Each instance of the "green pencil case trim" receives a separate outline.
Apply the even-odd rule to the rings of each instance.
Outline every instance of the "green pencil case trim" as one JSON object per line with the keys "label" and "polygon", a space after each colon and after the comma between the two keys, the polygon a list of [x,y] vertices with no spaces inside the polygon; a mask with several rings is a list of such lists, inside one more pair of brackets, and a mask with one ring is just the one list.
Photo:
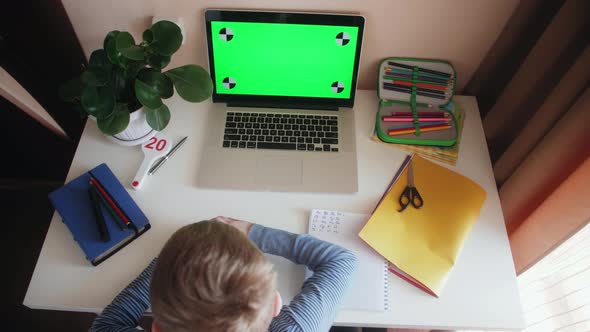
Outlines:
{"label": "green pencil case trim", "polygon": [[[380,100],[378,111],[376,115],[375,132],[382,141],[389,143],[410,144],[436,146],[451,146],[456,143],[458,136],[457,122],[453,113],[443,108],[452,102],[456,86],[456,71],[453,65],[447,61],[439,60],[404,57],[391,57],[381,61],[379,65],[377,78],[379,87],[377,93]],[[417,110],[412,107],[410,100],[391,99],[384,98],[382,91],[381,81],[382,70],[388,61],[396,61],[402,63],[406,61],[412,62],[439,63],[448,66],[452,71],[453,82],[452,83],[452,91],[450,96],[446,96],[444,102],[439,104],[435,102],[428,103],[417,101],[416,104],[417,107],[425,107],[429,104],[441,111],[441,115],[445,112],[450,113],[452,128],[448,129],[454,132],[454,137],[445,139],[437,139],[421,138],[425,135],[430,136],[434,135],[422,132],[415,134],[407,134],[403,136],[415,136],[413,137],[396,137],[388,135],[381,125],[381,115],[383,108],[395,105],[403,105],[409,108],[407,111],[412,111],[415,115]],[[412,93],[407,93],[409,99],[411,99]],[[420,95],[417,95],[416,100],[422,99]],[[411,88],[415,91],[415,86]]]}

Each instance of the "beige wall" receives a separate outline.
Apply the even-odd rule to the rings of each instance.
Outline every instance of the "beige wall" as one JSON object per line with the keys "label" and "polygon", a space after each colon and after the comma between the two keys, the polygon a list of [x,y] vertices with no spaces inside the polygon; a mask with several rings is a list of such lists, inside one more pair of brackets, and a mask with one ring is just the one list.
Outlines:
{"label": "beige wall", "polygon": [[344,0],[340,1],[320,0],[257,0],[249,1],[141,0],[62,0],[87,57],[94,49],[102,47],[103,37],[111,30],[123,30],[131,32],[137,40],[150,24],[152,16],[183,17],[187,41],[174,57],[171,66],[194,63],[207,67],[206,43],[202,11],[206,8],[227,8],[325,12],[356,13],[363,15],[366,19],[365,33],[360,71],[359,88],[374,89],[376,85],[376,68],[381,59],[392,56],[406,56],[449,60],[456,68],[458,77],[457,88],[460,93],[500,33],[508,19],[518,4],[518,0],[448,0],[444,1],[430,0]]}

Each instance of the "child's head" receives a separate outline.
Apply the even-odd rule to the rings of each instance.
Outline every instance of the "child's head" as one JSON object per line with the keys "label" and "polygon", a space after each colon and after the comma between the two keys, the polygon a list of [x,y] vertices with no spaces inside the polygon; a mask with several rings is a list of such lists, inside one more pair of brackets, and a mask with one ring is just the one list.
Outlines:
{"label": "child's head", "polygon": [[280,308],[280,298],[276,290],[276,275],[272,270],[272,266],[265,258],[262,252],[241,232],[232,226],[219,222],[210,220],[196,223],[183,227],[174,233],[164,246],[160,254],[152,277],[150,298],[155,328],[161,332],[206,331],[244,331],[259,332],[266,331],[273,316],[277,314]]}

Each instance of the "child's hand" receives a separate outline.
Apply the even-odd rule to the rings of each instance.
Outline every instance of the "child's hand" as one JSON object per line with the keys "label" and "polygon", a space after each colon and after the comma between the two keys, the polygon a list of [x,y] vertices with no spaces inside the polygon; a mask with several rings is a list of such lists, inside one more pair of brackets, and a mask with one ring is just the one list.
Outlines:
{"label": "child's hand", "polygon": [[247,236],[252,225],[252,223],[245,221],[223,216],[219,216],[212,219],[210,220],[221,222],[232,226],[236,228],[242,232]]}

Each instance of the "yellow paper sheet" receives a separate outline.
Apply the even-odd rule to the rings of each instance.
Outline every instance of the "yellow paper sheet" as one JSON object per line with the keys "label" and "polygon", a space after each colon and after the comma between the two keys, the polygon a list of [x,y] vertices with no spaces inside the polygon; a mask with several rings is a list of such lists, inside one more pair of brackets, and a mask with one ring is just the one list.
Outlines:
{"label": "yellow paper sheet", "polygon": [[414,154],[412,159],[414,174],[414,183],[424,202],[423,208],[417,209],[410,205],[402,213],[398,212],[400,195],[407,184],[407,167],[380,204],[359,234],[361,238],[398,268],[422,283],[438,296],[441,292],[463,244],[474,223],[477,219],[487,193],[478,185],[470,179]]}

